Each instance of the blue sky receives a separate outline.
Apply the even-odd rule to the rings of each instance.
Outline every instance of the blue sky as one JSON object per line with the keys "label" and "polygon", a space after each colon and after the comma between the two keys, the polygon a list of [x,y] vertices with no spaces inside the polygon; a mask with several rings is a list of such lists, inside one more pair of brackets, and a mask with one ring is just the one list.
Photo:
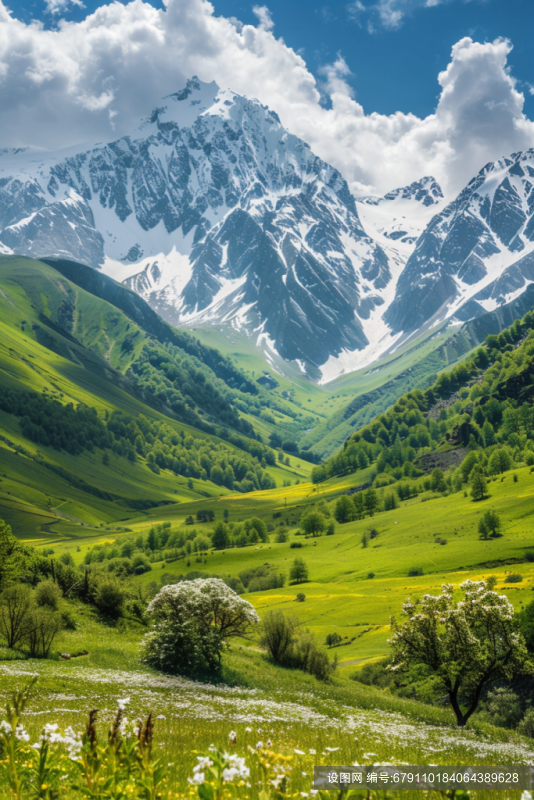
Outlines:
{"label": "blue sky", "polygon": [[[525,114],[534,118],[534,94],[528,90],[534,83],[534,49],[532,45],[534,26],[534,0],[445,0],[434,6],[427,0],[364,0],[349,2],[311,3],[307,0],[265,0],[274,22],[274,34],[303,56],[311,72],[320,80],[322,66],[333,61],[340,52],[352,72],[348,80],[366,113],[390,114],[400,111],[423,117],[435,110],[439,92],[436,75],[448,65],[452,45],[466,35],[480,42],[491,41],[499,37],[508,38],[514,46],[507,62],[525,97]],[[60,15],[47,13],[44,0],[8,0],[6,4],[20,20],[40,19],[47,27],[56,25],[59,15],[71,20],[81,20],[104,2],[86,0],[83,8],[73,5],[63,8]],[[254,3],[241,0],[212,0],[217,15],[237,18],[244,23],[258,24],[253,10]],[[395,28],[385,24],[378,7],[381,1],[383,7],[402,11],[402,18]],[[152,6],[164,8],[160,0],[153,0]]]}

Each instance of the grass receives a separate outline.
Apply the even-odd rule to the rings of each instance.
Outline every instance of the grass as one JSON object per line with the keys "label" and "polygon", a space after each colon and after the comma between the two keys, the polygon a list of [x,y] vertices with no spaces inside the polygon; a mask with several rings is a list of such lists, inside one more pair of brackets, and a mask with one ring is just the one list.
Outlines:
{"label": "grass", "polygon": [[[72,284],[50,267],[25,258],[3,257],[0,261],[0,372],[4,387],[47,393],[63,402],[86,403],[103,415],[117,409],[134,416],[142,414],[156,420],[165,420],[174,430],[217,442],[221,440],[168,417],[145,404],[121,372],[127,366],[125,353],[119,345],[130,322],[112,306]],[[80,528],[94,536],[100,526],[132,517],[132,501],[173,504],[228,494],[228,490],[207,481],[193,480],[193,489],[189,488],[187,479],[165,470],[156,476],[141,458],[133,464],[111,453],[109,466],[103,466],[101,451],[75,456],[28,442],[20,434],[19,422],[14,416],[0,411],[0,451],[3,469],[0,475],[0,516],[8,521],[20,537],[32,542],[47,542],[79,538]],[[73,322],[73,338],[67,339],[45,323],[49,315],[61,307],[67,292],[74,297],[76,310]],[[309,479],[311,468],[309,463],[291,458],[291,466],[280,464],[267,469],[279,484]],[[116,500],[102,499],[65,478],[65,474],[81,480],[100,491],[116,495]],[[50,468],[62,468],[63,477],[38,461],[41,456]]]}
{"label": "grass", "polygon": [[[448,709],[405,700],[349,680],[357,666],[388,654],[389,617],[400,613],[404,599],[438,591],[441,584],[497,575],[499,588],[519,609],[534,597],[534,564],[525,562],[525,551],[533,549],[534,475],[526,468],[489,483],[490,498],[478,504],[462,493],[446,496],[422,495],[393,511],[336,527],[336,534],[315,539],[297,536],[300,515],[321,500],[331,501],[371,478],[372,468],[316,485],[309,483],[311,464],[290,455],[290,464],[268,467],[279,488],[239,495],[210,483],[182,478],[164,470],[156,476],[140,458],[133,464],[112,454],[106,467],[100,451],[73,456],[25,441],[14,416],[0,412],[0,514],[27,543],[54,548],[55,557],[69,551],[79,564],[90,547],[142,532],[163,521],[179,527],[201,509],[214,510],[216,522],[227,512],[231,522],[259,516],[272,526],[283,520],[290,532],[287,543],[270,542],[239,549],[213,552],[200,561],[154,562],[150,571],[134,579],[139,588],[198,569],[213,574],[234,575],[267,562],[287,576],[294,556],[303,557],[309,569],[309,582],[246,595],[261,615],[276,607],[297,618],[323,643],[329,633],[338,632],[343,643],[329,652],[340,660],[332,683],[324,686],[308,675],[275,667],[258,649],[258,639],[236,642],[226,657],[224,671],[211,685],[157,675],[140,663],[138,651],[144,627],[130,619],[112,627],[82,606],[71,605],[79,628],[62,632],[53,657],[45,661],[24,661],[17,652],[0,649],[0,695],[4,698],[32,672],[40,675],[39,689],[28,724],[34,737],[45,720],[81,728],[85,712],[96,706],[107,723],[120,697],[131,695],[131,715],[152,710],[158,715],[157,739],[169,755],[172,790],[183,793],[195,759],[194,749],[205,750],[212,743],[225,747],[231,728],[238,732],[238,751],[246,754],[246,745],[269,738],[293,759],[295,792],[309,792],[313,764],[398,760],[415,764],[520,763],[529,757],[523,739],[475,721],[468,731],[457,732]],[[6,386],[47,392],[61,399],[87,403],[103,414],[116,409],[166,420],[177,430],[204,435],[146,406],[124,379],[125,355],[117,343],[124,334],[124,318],[76,287],[76,343],[51,332],[37,334],[32,326],[59,304],[67,282],[45,267],[38,282],[29,259],[12,259],[0,282],[0,370]],[[340,379],[327,388],[310,385],[301,375],[275,376],[281,385],[272,393],[292,392],[297,419],[274,412],[276,424],[250,417],[264,438],[275,430],[296,436],[305,424],[317,424],[345,406],[348,395],[371,390],[415,362],[415,349],[406,348],[376,372]],[[257,377],[266,366],[253,346],[236,339],[216,343]],[[488,507],[500,513],[504,535],[487,543],[478,539],[478,518]],[[106,500],[74,484],[73,478],[116,497]],[[421,352],[430,353],[446,339],[420,341]],[[504,583],[507,571],[521,572],[524,581],[512,585]],[[373,525],[379,534],[363,548],[362,534]],[[143,499],[160,504],[141,512],[130,504]],[[84,650],[89,654],[67,661],[59,655]],[[419,577],[407,577],[414,568],[423,570]],[[295,602],[299,592],[306,594],[305,602]],[[214,344],[207,333],[198,338]],[[198,524],[198,532],[212,528]]]}
{"label": "grass", "polygon": [[[324,642],[327,634],[336,632],[343,637],[343,645],[334,649],[343,667],[382,657],[388,653],[389,617],[399,614],[406,596],[418,597],[427,592],[439,593],[442,582],[457,586],[467,578],[479,580],[491,574],[497,575],[499,591],[507,594],[518,611],[534,597],[534,564],[525,560],[525,555],[534,545],[531,523],[534,512],[534,474],[524,467],[514,471],[519,480],[514,484],[510,473],[489,484],[490,498],[478,504],[462,493],[434,497],[430,494],[410,501],[393,511],[381,513],[372,518],[336,526],[335,535],[315,538],[296,536],[298,518],[301,512],[321,499],[331,499],[367,477],[367,470],[343,479],[333,479],[316,487],[306,484],[247,495],[228,495],[153,509],[124,523],[134,533],[145,532],[151,524],[169,521],[174,526],[183,524],[186,517],[200,508],[213,508],[218,521],[228,509],[230,521],[238,521],[258,514],[267,522],[285,520],[291,531],[288,543],[276,543],[272,534],[270,543],[223,551],[213,551],[198,563],[192,558],[189,568],[184,559],[169,563],[154,562],[152,570],[134,579],[141,584],[159,583],[161,576],[177,578],[191,570],[237,576],[242,571],[268,563],[287,576],[295,555],[304,558],[309,570],[309,583],[246,595],[261,615],[275,606],[297,617]],[[69,549],[77,561],[81,560],[87,549],[98,542],[123,537],[124,533],[115,533],[111,524],[104,529],[92,531],[54,546],[57,554]],[[503,536],[486,542],[481,541],[478,534],[478,518],[487,507],[496,510],[503,521]],[[361,535],[372,526],[378,530],[378,536],[363,547]],[[520,572],[524,581],[516,584],[504,583],[509,571]],[[294,602],[299,591],[307,595],[304,603]],[[413,569],[422,569],[422,576],[407,577]],[[198,531],[211,530],[209,525],[195,524]],[[290,544],[297,541],[303,545],[293,550]],[[437,538],[448,541],[445,545],[436,543]]]}
{"label": "grass", "polygon": [[203,683],[153,673],[139,662],[137,650],[141,634],[134,627],[110,628],[84,615],[84,623],[80,633],[64,633],[60,648],[71,652],[84,646],[91,653],[73,660],[11,661],[0,664],[2,700],[31,675],[39,675],[38,691],[25,724],[34,742],[44,724],[53,721],[81,732],[87,712],[96,707],[103,727],[111,721],[119,699],[129,698],[128,716],[133,719],[150,711],[156,716],[156,748],[164,747],[169,769],[171,791],[185,794],[197,752],[206,752],[211,744],[227,749],[230,730],[237,733],[237,744],[231,748],[252,761],[248,747],[270,740],[275,749],[291,756],[292,792],[310,792],[314,765],[395,762],[415,764],[522,764],[532,759],[528,741],[510,732],[497,729],[475,720],[468,730],[457,730],[449,710],[395,697],[351,681],[345,673],[336,674],[330,684],[321,684],[308,675],[276,667],[251,645],[237,642],[226,656],[221,682]]}

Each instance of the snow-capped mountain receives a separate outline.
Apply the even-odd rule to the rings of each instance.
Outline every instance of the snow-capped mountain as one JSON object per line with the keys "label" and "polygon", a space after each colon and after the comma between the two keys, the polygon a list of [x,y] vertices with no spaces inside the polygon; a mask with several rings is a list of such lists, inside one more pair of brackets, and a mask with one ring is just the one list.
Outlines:
{"label": "snow-capped mountain", "polygon": [[5,153],[0,157],[0,241],[15,252],[35,256],[68,256],[104,270],[141,293],[162,316],[174,323],[224,322],[245,330],[286,359],[299,361],[302,369],[323,364],[330,356],[369,346],[371,331],[367,324],[374,309],[393,299],[394,272],[398,275],[403,263],[389,259],[384,251],[362,228],[355,202],[341,174],[315,156],[307,145],[284,129],[276,115],[257,102],[193,79],[179,92],[166,98],[135,133],[110,144],[49,155],[29,152]]}
{"label": "snow-capped mountain", "polygon": [[409,333],[448,317],[466,321],[510,302],[521,294],[534,279],[534,150],[528,150],[486,165],[457,198],[432,219],[418,241],[399,280],[395,299],[386,312],[384,317],[393,332]]}
{"label": "snow-capped mountain", "polygon": [[[432,218],[445,204],[441,187],[431,175],[404,187],[396,189],[381,197],[370,196],[357,199],[360,218],[364,227],[369,234],[378,240],[383,235],[386,239],[406,245],[413,245],[421,235]],[[403,249],[409,254],[414,248]]]}
{"label": "snow-capped mountain", "polygon": [[533,281],[534,217],[534,152],[521,153],[487,166],[453,203],[446,206],[440,187],[431,176],[383,196],[354,199],[339,172],[315,156],[307,144],[283,128],[277,115],[256,101],[193,79],[180,91],[163,99],[153,113],[130,135],[108,144],[81,145],[62,152],[0,151],[0,250],[36,257],[52,256],[84,262],[122,281],[144,297],[165,318],[174,324],[232,326],[253,338],[269,356],[296,362],[302,371],[326,381],[370,363],[424,329],[446,319],[465,320],[509,301]]}

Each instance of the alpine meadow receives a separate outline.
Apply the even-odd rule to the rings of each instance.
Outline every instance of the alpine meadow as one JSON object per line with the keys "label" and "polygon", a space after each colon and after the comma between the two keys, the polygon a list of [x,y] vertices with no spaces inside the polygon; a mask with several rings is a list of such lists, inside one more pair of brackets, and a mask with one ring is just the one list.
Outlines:
{"label": "alpine meadow", "polygon": [[[530,43],[522,38],[532,14],[521,0],[349,3],[311,9],[301,3],[245,8],[231,0],[136,0],[132,2],[22,1],[9,10],[0,0],[0,709],[0,800],[330,800],[393,800],[399,788],[410,799],[532,800],[534,769],[534,136]],[[413,767],[436,771],[453,765],[458,777],[449,786],[424,777],[400,786],[387,779]],[[524,770],[533,782],[499,788],[499,776]],[[440,96],[428,99],[427,73],[439,63]],[[320,782],[318,768],[342,771],[339,786]]]}

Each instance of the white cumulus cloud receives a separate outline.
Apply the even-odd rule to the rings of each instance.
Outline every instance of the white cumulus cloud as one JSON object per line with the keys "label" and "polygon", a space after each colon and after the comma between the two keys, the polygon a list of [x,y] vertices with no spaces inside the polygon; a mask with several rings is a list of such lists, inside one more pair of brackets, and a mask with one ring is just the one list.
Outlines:
{"label": "white cumulus cloud", "polygon": [[49,13],[54,14],[64,13],[70,6],[75,6],[81,8],[86,8],[82,0],[45,0],[46,9]]}
{"label": "white cumulus cloud", "polygon": [[[506,66],[511,44],[504,39],[482,44],[465,37],[453,47],[450,63],[438,78],[441,89],[435,112],[424,119],[400,112],[390,115],[366,113],[348,84],[349,69],[341,54],[322,70],[321,91],[302,57],[275,35],[271,14],[266,6],[255,6],[258,25],[241,25],[237,20],[215,16],[213,6],[206,0],[168,0],[165,9],[157,9],[142,0],[104,5],[80,22],[59,21],[56,30],[47,30],[38,23],[26,24],[12,17],[0,0],[0,146],[33,146],[56,149],[85,141],[108,141],[132,130],[163,96],[180,88],[191,75],[257,99],[277,111],[285,127],[306,140],[317,154],[340,169],[355,194],[386,191],[432,173],[449,193],[459,190],[486,162],[534,145],[534,124],[523,115],[523,98]],[[325,106],[322,92],[328,93],[330,102]]]}

